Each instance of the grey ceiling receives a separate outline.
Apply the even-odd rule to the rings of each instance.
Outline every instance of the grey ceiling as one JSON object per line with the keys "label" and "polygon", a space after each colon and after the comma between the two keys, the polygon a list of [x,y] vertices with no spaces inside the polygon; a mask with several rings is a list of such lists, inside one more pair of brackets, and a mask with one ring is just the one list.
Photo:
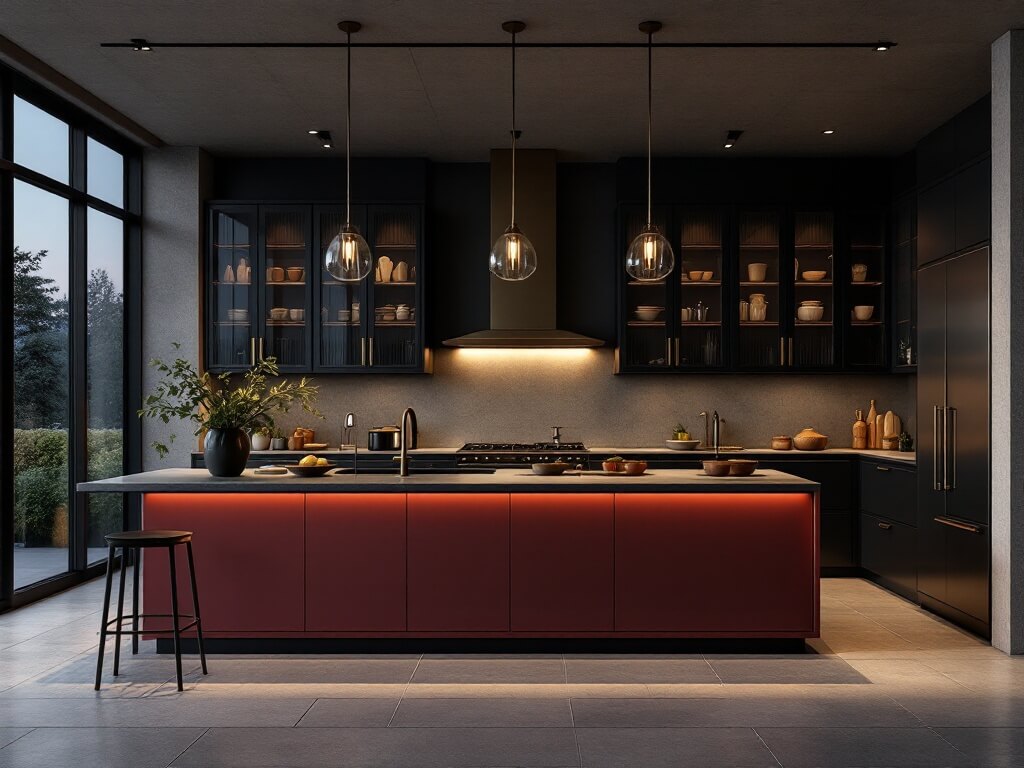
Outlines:
{"label": "grey ceiling", "polygon": [[[163,41],[322,41],[343,39],[334,24],[343,17],[362,21],[361,41],[505,41],[500,22],[517,17],[529,24],[522,41],[642,41],[635,24],[648,17],[663,21],[659,40],[746,41],[896,40],[899,47],[882,55],[868,50],[667,50],[655,52],[655,153],[669,155],[719,154],[726,129],[746,130],[734,154],[896,154],[909,148],[920,136],[989,91],[990,43],[1008,29],[1024,25],[1024,2],[1005,0],[646,0],[511,1],[481,0],[358,0],[343,3],[314,0],[164,0],[2,0],[0,33],[100,97],[170,144],[202,146],[217,154],[309,155],[318,149],[304,131],[327,127],[340,137],[343,130],[343,50],[164,49],[141,55],[125,49],[101,49],[98,43],[140,37]],[[365,156],[424,156],[441,160],[484,160],[490,147],[505,144],[509,108],[508,51],[399,49],[354,50],[354,153]],[[556,147],[563,159],[608,159],[644,152],[645,56],[643,50],[544,50],[520,51],[519,105],[524,147]]]}

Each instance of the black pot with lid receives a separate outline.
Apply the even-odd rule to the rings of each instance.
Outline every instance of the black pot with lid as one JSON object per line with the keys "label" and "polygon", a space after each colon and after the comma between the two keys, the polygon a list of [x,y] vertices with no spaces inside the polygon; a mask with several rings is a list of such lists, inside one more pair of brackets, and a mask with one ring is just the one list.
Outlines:
{"label": "black pot with lid", "polygon": [[388,451],[399,450],[400,446],[400,432],[398,427],[394,425],[371,428],[368,433],[368,449],[371,451]]}

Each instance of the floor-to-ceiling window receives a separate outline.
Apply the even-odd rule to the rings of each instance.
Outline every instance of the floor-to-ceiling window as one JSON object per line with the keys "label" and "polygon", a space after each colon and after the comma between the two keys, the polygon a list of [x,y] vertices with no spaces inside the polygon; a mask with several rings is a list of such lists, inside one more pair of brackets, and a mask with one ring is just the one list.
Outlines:
{"label": "floor-to-ceiling window", "polygon": [[129,511],[121,496],[88,497],[74,492],[76,482],[121,474],[131,465],[131,419],[138,400],[127,375],[138,363],[132,354],[131,331],[138,304],[125,294],[138,272],[140,162],[137,148],[97,121],[19,75],[0,67],[0,356],[0,610],[70,584],[96,572],[106,556],[103,535],[126,526]]}

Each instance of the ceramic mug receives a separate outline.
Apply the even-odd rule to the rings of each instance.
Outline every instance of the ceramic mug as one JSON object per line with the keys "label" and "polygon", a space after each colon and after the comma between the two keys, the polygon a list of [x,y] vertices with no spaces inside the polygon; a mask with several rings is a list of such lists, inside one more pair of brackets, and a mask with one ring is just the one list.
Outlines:
{"label": "ceramic mug", "polygon": [[854,282],[863,282],[866,280],[868,269],[868,265],[858,263],[851,266],[852,280]]}

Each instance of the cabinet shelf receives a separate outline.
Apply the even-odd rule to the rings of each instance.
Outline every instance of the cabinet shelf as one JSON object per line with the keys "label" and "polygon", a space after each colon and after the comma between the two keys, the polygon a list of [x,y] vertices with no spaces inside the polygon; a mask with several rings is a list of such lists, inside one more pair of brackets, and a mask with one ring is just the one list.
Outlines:
{"label": "cabinet shelf", "polygon": [[224,244],[214,244],[214,248],[224,249],[243,250],[247,250],[251,248],[251,244],[232,244],[226,243]]}
{"label": "cabinet shelf", "polygon": [[681,280],[679,285],[694,287],[717,287],[722,285],[720,280],[699,281],[687,280]]}
{"label": "cabinet shelf", "polygon": [[275,244],[267,243],[265,247],[269,250],[305,250],[307,246],[305,243],[286,244]]}
{"label": "cabinet shelf", "polygon": [[775,281],[762,281],[758,282],[754,281],[740,281],[739,284],[742,287],[775,287],[779,286],[779,282]]}
{"label": "cabinet shelf", "polygon": [[374,323],[375,327],[416,327],[416,320],[406,321],[393,321],[379,320]]}
{"label": "cabinet shelf", "polygon": [[667,284],[664,280],[658,281],[644,281],[632,280],[627,282],[627,285],[632,286],[658,286],[663,287]]}
{"label": "cabinet shelf", "polygon": [[863,281],[855,282],[851,281],[850,285],[855,287],[859,287],[863,286],[868,287],[879,287],[883,285],[883,281]]}
{"label": "cabinet shelf", "polygon": [[744,244],[742,243],[738,245],[740,250],[779,250],[779,244]]}
{"label": "cabinet shelf", "polygon": [[719,243],[715,243],[713,244],[680,244],[680,250],[721,250],[723,246]]}
{"label": "cabinet shelf", "polygon": [[239,327],[250,326],[252,322],[246,321],[215,321],[214,324],[218,326],[235,326]]}
{"label": "cabinet shelf", "polygon": [[794,322],[796,327],[832,327],[834,322],[826,321],[805,321],[795,320]]}
{"label": "cabinet shelf", "polygon": [[358,321],[324,321],[320,324],[325,327],[358,327],[362,324]]}
{"label": "cabinet shelf", "polygon": [[379,249],[381,248],[391,250],[415,250],[418,246],[415,244],[394,244],[376,243],[375,248]]}
{"label": "cabinet shelf", "polygon": [[831,250],[835,247],[830,243],[828,244],[795,244],[794,248],[798,250]]}
{"label": "cabinet shelf", "polygon": [[881,244],[851,244],[850,247],[851,250],[868,251],[875,251],[884,250],[885,246]]}
{"label": "cabinet shelf", "polygon": [[248,288],[251,284],[251,282],[237,282],[213,281],[211,285],[218,286],[228,286],[235,287],[235,286]]}
{"label": "cabinet shelf", "polygon": [[412,287],[416,285],[416,281],[390,281],[386,282],[375,282],[374,285],[376,287],[388,287],[392,286],[403,287]]}
{"label": "cabinet shelf", "polygon": [[739,325],[743,327],[778,327],[779,323],[775,321],[740,321]]}
{"label": "cabinet shelf", "polygon": [[626,322],[628,327],[665,327],[665,321],[649,321],[631,320]]}
{"label": "cabinet shelf", "polygon": [[830,287],[833,285],[833,281],[829,280],[823,280],[819,281],[795,281],[794,284],[797,287]]}
{"label": "cabinet shelf", "polygon": [[854,320],[850,321],[850,326],[867,327],[875,327],[883,325],[883,321],[879,320],[859,321]]}
{"label": "cabinet shelf", "polygon": [[270,320],[266,321],[266,327],[303,327],[306,325],[305,321],[271,321]]}
{"label": "cabinet shelf", "polygon": [[719,327],[722,325],[721,321],[681,321],[680,324],[683,327]]}

